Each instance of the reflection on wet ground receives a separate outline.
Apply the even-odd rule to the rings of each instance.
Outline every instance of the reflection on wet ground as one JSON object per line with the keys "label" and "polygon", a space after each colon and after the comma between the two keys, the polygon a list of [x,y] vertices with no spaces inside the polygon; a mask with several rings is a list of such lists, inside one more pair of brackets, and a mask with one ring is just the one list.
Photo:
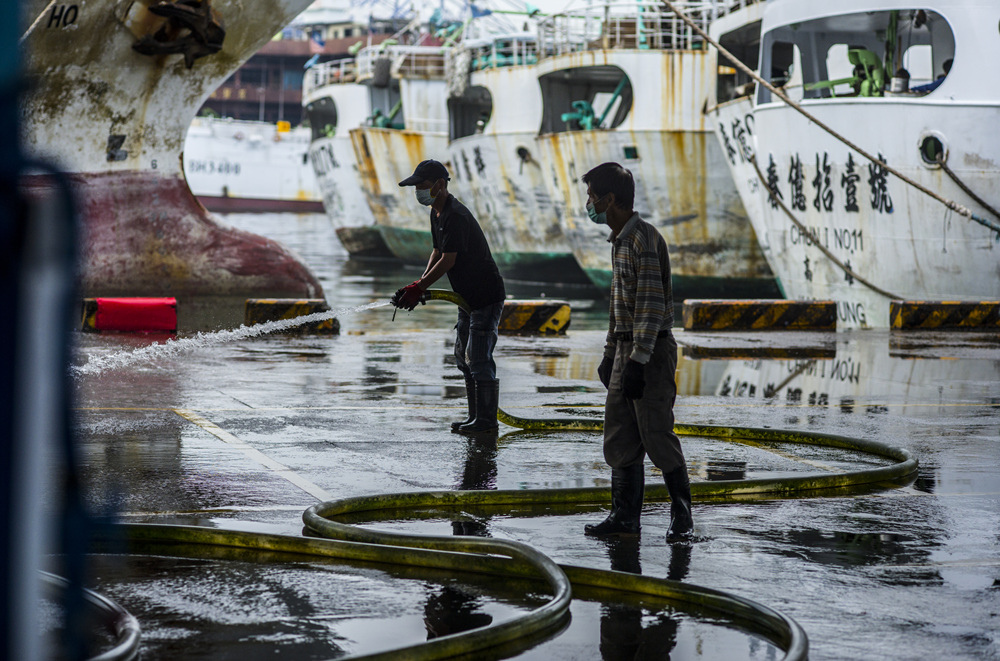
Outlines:
{"label": "reflection on wet ground", "polygon": [[[809,632],[812,659],[992,658],[1000,654],[1000,354],[995,335],[897,335],[884,332],[829,334],[679,334],[678,421],[689,423],[805,429],[880,440],[910,449],[922,464],[915,482],[902,488],[796,499],[694,504],[698,541],[689,547],[665,546],[668,505],[646,505],[641,539],[611,544],[583,536],[583,525],[603,515],[601,511],[471,511],[365,524],[442,535],[488,535],[527,542],[560,562],[668,577],[745,596],[792,615]],[[554,488],[608,484],[599,434],[519,432],[504,427],[497,439],[470,439],[450,433],[449,422],[464,417],[464,387],[451,358],[454,308],[431,303],[392,321],[385,307],[344,317],[340,337],[267,336],[199,349],[116,371],[81,376],[77,382],[84,478],[91,507],[131,521],[158,521],[301,535],[300,513],[319,499],[411,490]],[[303,560],[279,563],[267,558],[192,558],[162,549],[139,557],[98,556],[93,571],[101,589],[138,615],[146,633],[143,658],[254,658],[279,652],[294,658],[319,658],[379,649],[506,617],[537,602],[536,586],[508,590],[512,582]],[[764,640],[704,614],[679,613],[657,600],[629,599],[595,590],[576,592],[571,620],[557,636],[511,654],[522,659],[611,659],[670,653],[671,658],[775,658],[781,654]],[[573,326],[564,338],[502,337],[497,349],[502,407],[524,417],[601,416],[604,392],[595,377],[607,321],[604,299],[545,291],[573,301]],[[265,216],[239,218],[240,226],[284,240],[316,266],[332,307],[353,307],[384,297],[415,276],[403,268],[347,262],[322,218]],[[740,479],[855,469],[882,461],[844,451],[684,437],[692,480]],[[155,337],[80,334],[78,361],[151,343]],[[264,466],[257,452],[287,469]],[[647,466],[647,483],[661,479]]]}

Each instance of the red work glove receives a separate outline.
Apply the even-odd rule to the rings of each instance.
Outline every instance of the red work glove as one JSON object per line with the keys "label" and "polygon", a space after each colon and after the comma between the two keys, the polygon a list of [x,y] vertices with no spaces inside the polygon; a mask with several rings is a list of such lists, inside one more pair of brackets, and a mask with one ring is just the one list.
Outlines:
{"label": "red work glove", "polygon": [[416,281],[398,290],[391,299],[391,303],[398,308],[412,311],[418,304],[422,304],[426,302],[423,296],[424,292]]}

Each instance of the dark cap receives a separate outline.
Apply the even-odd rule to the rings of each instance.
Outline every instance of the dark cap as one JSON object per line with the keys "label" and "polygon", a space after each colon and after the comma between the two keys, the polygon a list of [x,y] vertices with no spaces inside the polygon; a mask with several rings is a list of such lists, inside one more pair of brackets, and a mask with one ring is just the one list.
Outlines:
{"label": "dark cap", "polygon": [[399,187],[412,186],[428,181],[436,181],[440,179],[450,180],[448,172],[444,165],[438,161],[434,160],[424,160],[416,166],[413,174],[405,179],[399,182]]}

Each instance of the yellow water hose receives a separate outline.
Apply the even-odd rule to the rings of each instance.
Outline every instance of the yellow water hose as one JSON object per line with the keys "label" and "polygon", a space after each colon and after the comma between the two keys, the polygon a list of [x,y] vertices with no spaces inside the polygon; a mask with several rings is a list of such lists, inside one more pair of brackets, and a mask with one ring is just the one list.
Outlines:
{"label": "yellow water hose", "polygon": [[[102,625],[114,642],[112,647],[88,659],[88,661],[128,661],[137,657],[140,643],[140,627],[137,619],[114,601],[92,590],[83,589],[83,600],[96,616],[97,621]],[[65,578],[43,571],[39,573],[47,593],[64,593],[70,583]]]}
{"label": "yellow water hose", "polygon": [[231,547],[370,562],[480,573],[506,575],[515,574],[546,581],[554,594],[544,605],[495,625],[440,637],[432,640],[373,654],[350,657],[355,659],[380,660],[400,659],[413,660],[442,659],[513,643],[524,637],[531,637],[558,627],[567,615],[572,597],[570,582],[563,570],[544,554],[521,542],[470,537],[428,537],[384,534],[394,539],[377,543],[366,543],[351,539],[322,539],[222,530],[199,527],[156,524],[129,524],[120,526],[131,542],[196,544]]}
{"label": "yellow water hose", "polygon": [[[412,518],[427,517],[427,510],[473,506],[509,508],[513,506],[606,506],[611,497],[608,487],[480,491],[431,491],[372,495],[329,501],[308,508],[302,515],[307,530],[323,539],[159,524],[131,524],[115,527],[136,544],[170,544],[203,545],[285,553],[323,557],[516,577],[547,582],[552,595],[542,606],[498,623],[394,649],[351,658],[424,660],[474,654],[488,649],[521,650],[534,645],[540,638],[553,635],[566,621],[572,596],[572,584],[658,597],[684,609],[709,612],[761,636],[783,650],[786,661],[807,659],[809,638],[794,619],[754,601],[717,590],[662,578],[559,564],[523,542],[466,536],[431,536],[373,530],[335,520],[341,518],[373,520],[410,509]],[[781,478],[700,482],[691,484],[692,497],[699,500],[789,496],[833,490],[894,486],[915,474],[917,462],[907,450],[872,441],[827,434],[755,428],[676,424],[677,434],[707,436],[753,443],[788,443],[827,447],[879,456],[894,463],[857,471]],[[525,419],[498,411],[498,420],[521,429],[597,431],[603,429],[601,420]],[[468,309],[462,298],[450,291],[428,290],[425,300],[444,300]],[[665,501],[669,497],[664,485],[646,487],[646,501]]]}

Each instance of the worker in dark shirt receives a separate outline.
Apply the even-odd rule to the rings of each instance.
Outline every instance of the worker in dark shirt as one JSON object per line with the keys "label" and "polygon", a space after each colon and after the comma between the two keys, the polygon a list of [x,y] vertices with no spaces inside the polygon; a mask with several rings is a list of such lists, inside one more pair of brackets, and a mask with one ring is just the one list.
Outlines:
{"label": "worker in dark shirt", "polygon": [[453,290],[465,300],[471,311],[459,308],[455,349],[456,363],[466,380],[469,416],[466,420],[452,424],[452,431],[464,433],[496,430],[499,387],[493,353],[498,337],[498,326],[506,295],[503,280],[494,261],[482,230],[472,213],[447,190],[447,182],[451,179],[444,165],[434,160],[425,160],[418,164],[413,174],[399,183],[401,187],[414,185],[417,200],[420,204],[431,207],[430,220],[433,248],[423,275],[411,284],[398,290],[391,300],[396,307],[411,310],[422,300],[424,291],[446,273]]}

